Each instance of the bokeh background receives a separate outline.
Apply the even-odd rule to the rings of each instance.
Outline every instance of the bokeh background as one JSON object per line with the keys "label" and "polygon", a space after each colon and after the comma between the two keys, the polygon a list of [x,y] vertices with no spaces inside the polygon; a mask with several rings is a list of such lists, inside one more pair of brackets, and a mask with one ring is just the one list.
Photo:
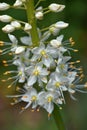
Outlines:
{"label": "bokeh background", "polygon": [[[38,22],[39,25],[43,28],[43,27],[48,25],[59,20],[64,20],[64,21],[69,23],[71,25],[66,29],[65,29],[59,33],[62,34],[62,32],[65,36],[65,39],[68,39],[69,37],[73,37],[74,41],[76,42],[75,47],[76,49],[80,49],[78,53],[72,53],[73,57],[73,60],[80,59],[81,61],[79,66],[83,66],[83,72],[85,76],[83,82],[84,84],[87,80],[87,1],[85,0],[46,0],[40,4],[45,7],[51,3],[54,2],[63,4],[67,5],[64,11],[60,13],[56,14],[52,13],[47,15],[45,18],[45,22]],[[31,109],[26,110],[24,113],[20,114],[19,113],[22,105],[24,105],[24,104],[20,104],[13,106],[10,105],[10,100],[6,98],[6,95],[9,94],[13,93],[15,90],[15,88],[7,89],[8,83],[4,82],[3,84],[1,81],[4,78],[3,73],[4,72],[8,69],[9,71],[11,66],[7,68],[8,67],[3,67],[2,60],[5,59],[9,59],[8,55],[4,56],[0,56],[0,128],[2,130],[57,130],[57,128],[53,118],[52,119],[52,116],[50,120],[48,120],[47,114],[44,110],[40,110],[40,112],[31,112]],[[62,115],[65,123],[68,130],[87,130],[87,94],[80,93],[76,93],[75,95],[78,100],[76,102],[71,100],[68,94],[65,94],[66,101],[66,105],[63,106]],[[2,14],[8,14],[22,20],[26,19],[26,14],[22,11],[16,10],[10,10],[6,11],[0,12],[0,16]],[[7,34],[5,34],[0,30],[0,40],[8,41],[8,39]],[[12,4],[16,0],[0,0],[0,2],[6,2]],[[16,37],[20,36],[20,32],[15,32]],[[6,24],[0,22],[0,28]]]}

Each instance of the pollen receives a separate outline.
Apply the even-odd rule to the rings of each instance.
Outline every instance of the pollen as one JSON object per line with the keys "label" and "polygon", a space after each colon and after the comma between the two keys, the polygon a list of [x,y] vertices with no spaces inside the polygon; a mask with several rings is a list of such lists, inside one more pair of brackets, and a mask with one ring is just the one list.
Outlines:
{"label": "pollen", "polygon": [[52,101],[52,97],[50,95],[47,99],[48,102],[50,103]]}
{"label": "pollen", "polygon": [[4,42],[2,41],[0,41],[0,46],[4,46]]}
{"label": "pollen", "polygon": [[43,49],[41,52],[41,56],[42,54],[43,56],[47,54],[46,53]]}
{"label": "pollen", "polygon": [[32,73],[36,76],[39,75],[40,71],[39,73],[39,70],[36,70]]}
{"label": "pollen", "polygon": [[4,52],[2,51],[4,50],[0,50],[0,53]]}
{"label": "pollen", "polygon": [[4,64],[5,67],[9,66],[7,65],[9,64]]}
{"label": "pollen", "polygon": [[22,71],[21,72],[20,70],[19,75],[22,75]]}
{"label": "pollen", "polygon": [[9,73],[11,72],[7,71],[2,75],[4,75],[11,74]]}
{"label": "pollen", "polygon": [[32,101],[34,101],[38,98],[36,96],[32,96]]}
{"label": "pollen", "polygon": [[11,88],[11,85],[10,85],[6,88]]}
{"label": "pollen", "polygon": [[2,63],[5,64],[8,62],[5,60],[3,60]]}
{"label": "pollen", "polygon": [[56,87],[60,87],[60,82],[56,82],[55,85]]}
{"label": "pollen", "polygon": [[74,52],[78,52],[78,50],[73,50]]}

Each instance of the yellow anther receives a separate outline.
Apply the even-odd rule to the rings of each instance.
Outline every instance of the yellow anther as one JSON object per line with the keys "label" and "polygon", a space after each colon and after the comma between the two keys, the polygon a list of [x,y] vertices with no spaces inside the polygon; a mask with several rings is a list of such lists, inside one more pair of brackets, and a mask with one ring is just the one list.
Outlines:
{"label": "yellow anther", "polygon": [[80,60],[77,60],[76,63],[80,63]]}
{"label": "yellow anther", "polygon": [[5,67],[9,66],[7,65],[9,64],[4,64]]}
{"label": "yellow anther", "polygon": [[20,109],[25,110],[25,108],[23,107]]}
{"label": "yellow anther", "polygon": [[73,50],[74,52],[78,52],[78,50]]}
{"label": "yellow anther", "polygon": [[2,82],[6,82],[6,80],[1,80]]}
{"label": "yellow anther", "polygon": [[73,38],[71,36],[69,40],[71,43],[73,40]]}
{"label": "yellow anther", "polygon": [[8,62],[5,60],[3,60],[2,63],[6,64]]}
{"label": "yellow anther", "polygon": [[2,41],[0,41],[0,44],[4,44],[4,42]]}
{"label": "yellow anther", "polygon": [[10,85],[6,88],[11,88],[11,85]]}
{"label": "yellow anther", "polygon": [[37,112],[41,111],[39,110],[41,109],[37,109]]}
{"label": "yellow anther", "polygon": [[12,53],[9,53],[9,55],[12,55]]}
{"label": "yellow anther", "polygon": [[4,50],[0,50],[0,53],[4,52],[2,51]]}
{"label": "yellow anther", "polygon": [[48,114],[48,118],[50,118],[51,114],[49,112]]}
{"label": "yellow anther", "polygon": [[11,72],[7,71],[2,75],[4,75],[11,74],[9,73]]}
{"label": "yellow anther", "polygon": [[14,105],[14,103],[10,103],[10,105]]}
{"label": "yellow anther", "polygon": [[72,47],[75,43],[76,42],[71,42]]}
{"label": "yellow anther", "polygon": [[33,109],[30,111],[34,112],[36,110]]}
{"label": "yellow anther", "polygon": [[86,89],[87,87],[87,81],[84,86]]}
{"label": "yellow anther", "polygon": [[0,41],[0,46],[4,46],[4,42],[2,41]]}

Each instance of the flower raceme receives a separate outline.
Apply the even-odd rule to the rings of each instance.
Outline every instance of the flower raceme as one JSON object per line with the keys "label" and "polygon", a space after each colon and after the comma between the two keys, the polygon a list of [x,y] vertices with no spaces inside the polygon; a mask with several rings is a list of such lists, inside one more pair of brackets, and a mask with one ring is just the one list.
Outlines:
{"label": "flower raceme", "polygon": [[[84,85],[80,84],[81,79],[83,78],[82,69],[83,68],[76,68],[74,64],[79,63],[79,61],[71,62],[72,59],[70,55],[70,50],[77,52],[77,50],[73,49],[72,46],[75,43],[71,37],[70,39],[65,41],[63,40],[64,36],[63,33],[61,36],[59,33],[62,29],[67,28],[69,24],[65,22],[61,21],[56,21],[58,22],[54,23],[48,27],[42,29],[38,26],[37,25],[37,20],[42,21],[40,20],[44,20],[44,15],[45,15],[52,12],[57,13],[63,11],[66,5],[62,5],[54,3],[50,4],[47,8],[43,8],[42,6],[39,6],[40,1],[35,5],[34,9],[33,20],[29,15],[28,22],[21,21],[16,19],[11,16],[7,15],[0,15],[0,21],[8,24],[2,28],[2,32],[3,31],[8,34],[9,40],[9,42],[4,41],[0,41],[0,45],[2,49],[0,51],[0,55],[9,54],[10,56],[11,54],[13,59],[7,61],[5,60],[2,61],[4,65],[5,66],[14,65],[18,68],[15,70],[5,71],[4,75],[14,74],[14,76],[8,78],[6,81],[7,81],[11,79],[14,81],[7,87],[15,86],[15,84],[19,83],[23,84],[23,87],[19,89],[21,93],[22,94],[6,96],[9,97],[14,98],[15,96],[16,100],[11,104],[15,104],[22,101],[27,103],[25,104],[28,104],[23,108],[21,112],[31,106],[34,110],[38,108],[39,106],[42,107],[50,114],[53,112],[54,108],[54,104],[55,104],[59,107],[61,107],[65,102],[64,96],[64,92],[67,91],[73,99],[75,99],[73,95],[76,91],[82,91],[81,89],[87,86],[86,84]],[[0,11],[2,11],[6,10],[10,8],[28,10],[27,6],[25,5],[29,4],[28,0],[16,0],[14,4],[10,5],[6,3],[0,3]],[[25,32],[25,35],[20,37],[17,39],[15,35],[11,34],[11,33],[16,30],[21,30]],[[39,38],[35,38],[36,34],[33,34],[35,30]],[[38,40],[36,44],[33,43],[34,40]],[[6,80],[2,80],[3,82]],[[53,38],[50,37],[52,36]],[[4,45],[4,50],[3,48]]]}

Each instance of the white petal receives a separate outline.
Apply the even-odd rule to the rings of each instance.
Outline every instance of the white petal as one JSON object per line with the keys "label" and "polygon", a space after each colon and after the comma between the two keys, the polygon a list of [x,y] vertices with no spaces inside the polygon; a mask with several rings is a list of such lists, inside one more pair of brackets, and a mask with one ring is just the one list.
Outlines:
{"label": "white petal", "polygon": [[47,111],[50,115],[51,114],[54,108],[54,106],[52,102],[48,102],[50,103],[46,103],[44,106],[44,107]]}
{"label": "white petal", "polygon": [[25,36],[23,37],[20,38],[20,39],[23,44],[28,45],[32,45],[31,37]]}
{"label": "white petal", "polygon": [[25,102],[29,102],[30,100],[30,95],[26,94],[25,93],[21,99],[21,100]]}
{"label": "white petal", "polygon": [[64,37],[64,35],[61,35],[57,37],[57,41],[63,42],[62,41]]}
{"label": "white petal", "polygon": [[17,45],[18,41],[17,38],[13,35],[9,34],[8,35],[8,36],[12,43],[16,43]]}
{"label": "white petal", "polygon": [[36,76],[30,76],[28,80],[28,86],[31,86],[36,82],[37,78]]}
{"label": "white petal", "polygon": [[47,78],[46,77],[42,77],[41,80],[45,83],[47,83]]}

